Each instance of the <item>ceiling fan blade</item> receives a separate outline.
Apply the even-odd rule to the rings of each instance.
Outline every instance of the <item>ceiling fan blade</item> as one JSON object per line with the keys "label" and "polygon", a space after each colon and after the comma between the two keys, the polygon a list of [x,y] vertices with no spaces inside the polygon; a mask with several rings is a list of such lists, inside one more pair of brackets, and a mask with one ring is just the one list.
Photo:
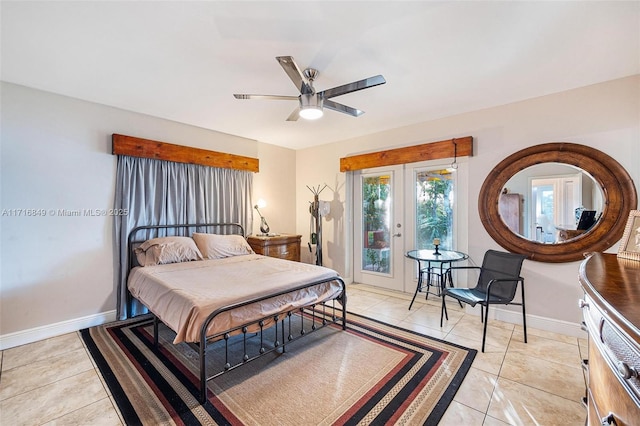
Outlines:
{"label": "ceiling fan blade", "polygon": [[293,57],[289,56],[280,56],[275,58],[280,64],[289,77],[292,81],[300,93],[311,93],[312,91],[311,87],[308,81],[304,76],[302,72],[294,61]]}
{"label": "ceiling fan blade", "polygon": [[286,120],[287,121],[297,121],[299,117],[299,108],[296,108],[289,116]]}
{"label": "ceiling fan blade", "polygon": [[342,95],[353,92],[372,87],[386,83],[386,81],[382,75],[378,75],[373,77],[368,78],[354,82],[340,86],[325,90],[318,93],[326,99]]}
{"label": "ceiling fan blade", "polygon": [[280,100],[298,100],[298,96],[271,95],[244,94],[234,94],[235,99],[259,99]]}
{"label": "ceiling fan blade", "polygon": [[339,103],[326,99],[325,99],[323,105],[326,108],[335,111],[344,113],[355,117],[359,117],[361,115],[365,112]]}

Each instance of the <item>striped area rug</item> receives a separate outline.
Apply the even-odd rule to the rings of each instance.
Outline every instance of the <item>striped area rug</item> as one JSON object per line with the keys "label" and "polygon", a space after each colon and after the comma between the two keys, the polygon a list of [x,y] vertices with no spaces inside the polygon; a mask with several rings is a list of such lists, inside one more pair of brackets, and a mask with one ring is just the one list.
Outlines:
{"label": "striped area rug", "polygon": [[[435,425],[445,412],[471,365],[476,351],[354,314],[349,314],[346,332],[337,326],[326,327],[288,345],[285,353],[274,352],[208,382],[208,401],[204,404],[198,403],[197,353],[186,344],[172,345],[173,332],[161,325],[160,350],[153,349],[152,327],[148,317],[109,324],[82,330],[81,334],[127,425],[185,424],[190,425],[210,424],[251,425],[337,425],[376,424]],[[209,356],[214,362],[217,355],[213,354]]]}

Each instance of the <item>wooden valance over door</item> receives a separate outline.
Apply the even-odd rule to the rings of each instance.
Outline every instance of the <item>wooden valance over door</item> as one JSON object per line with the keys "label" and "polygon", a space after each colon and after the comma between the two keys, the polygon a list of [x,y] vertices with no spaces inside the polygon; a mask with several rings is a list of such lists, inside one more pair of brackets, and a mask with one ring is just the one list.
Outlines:
{"label": "wooden valance over door", "polygon": [[445,158],[451,158],[469,156],[473,156],[473,136],[466,136],[468,137],[457,138],[435,142],[412,146],[340,158],[340,171],[343,172],[359,170],[370,168],[403,164]]}

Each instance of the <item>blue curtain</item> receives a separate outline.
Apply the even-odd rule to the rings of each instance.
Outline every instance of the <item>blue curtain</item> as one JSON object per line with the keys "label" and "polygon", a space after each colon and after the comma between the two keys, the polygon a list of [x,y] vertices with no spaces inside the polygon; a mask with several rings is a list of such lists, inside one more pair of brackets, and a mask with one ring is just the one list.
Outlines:
{"label": "blue curtain", "polygon": [[[251,172],[126,156],[118,156],[117,165],[115,200],[115,211],[127,211],[127,214],[115,215],[114,276],[117,292],[117,311],[119,319],[126,319],[130,314],[127,309],[127,238],[130,231],[137,226],[146,225],[162,225],[196,223],[239,223],[247,230],[252,230],[252,191],[253,173]],[[134,301],[131,314],[134,316],[146,312],[144,307]]]}

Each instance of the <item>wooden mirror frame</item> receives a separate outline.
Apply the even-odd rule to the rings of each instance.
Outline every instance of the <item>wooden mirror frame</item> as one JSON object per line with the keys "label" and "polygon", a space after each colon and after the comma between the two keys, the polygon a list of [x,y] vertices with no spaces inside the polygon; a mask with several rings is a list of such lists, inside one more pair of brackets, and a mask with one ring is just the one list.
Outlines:
{"label": "wooden mirror frame", "polygon": [[[555,142],[533,146],[514,153],[503,160],[491,171],[485,180],[479,194],[478,205],[480,218],[486,230],[497,243],[509,251],[526,255],[529,260],[554,263],[576,261],[584,258],[584,253],[604,251],[614,245],[622,237],[629,212],[637,208],[637,195],[635,186],[629,174],[616,160],[599,150],[579,144],[563,142]],[[502,219],[499,212],[499,197],[508,180],[521,170],[537,164],[550,162],[574,165],[590,174],[602,189],[604,205],[601,219],[587,232],[569,240],[552,244],[547,244],[527,239],[511,231]]]}

